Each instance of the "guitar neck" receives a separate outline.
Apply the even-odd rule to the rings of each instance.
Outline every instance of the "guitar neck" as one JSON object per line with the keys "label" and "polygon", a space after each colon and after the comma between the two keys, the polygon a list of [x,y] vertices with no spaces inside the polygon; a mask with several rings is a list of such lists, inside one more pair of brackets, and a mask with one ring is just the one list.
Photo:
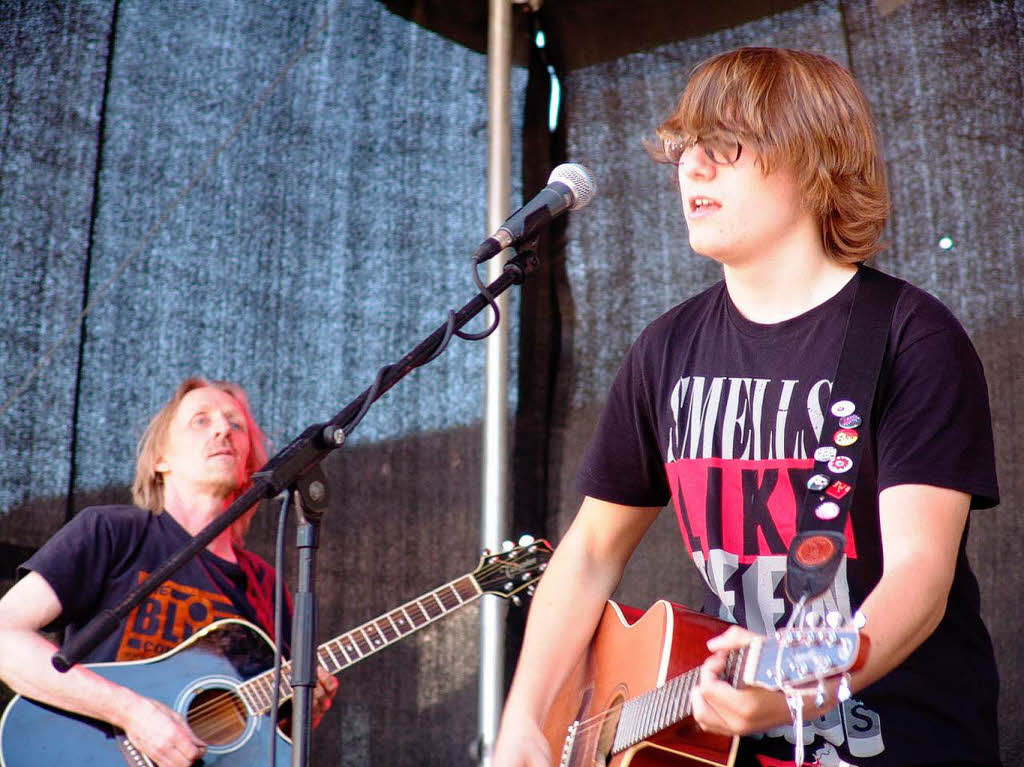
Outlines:
{"label": "guitar neck", "polygon": [[[667,681],[664,685],[623,703],[611,751],[612,755],[617,754],[645,740],[655,734],[683,720],[692,714],[690,693],[699,680],[700,666]],[[746,659],[748,648],[730,651],[727,657],[726,678],[735,687],[739,687]]]}
{"label": "guitar neck", "polygon": [[[453,581],[320,645],[317,651],[319,665],[331,674],[335,674],[471,602],[484,593],[472,575],[467,575]],[[239,692],[252,714],[264,714],[271,710],[273,699],[273,670],[269,670],[239,685]],[[284,662],[282,666],[279,703],[292,698],[291,662]]]}

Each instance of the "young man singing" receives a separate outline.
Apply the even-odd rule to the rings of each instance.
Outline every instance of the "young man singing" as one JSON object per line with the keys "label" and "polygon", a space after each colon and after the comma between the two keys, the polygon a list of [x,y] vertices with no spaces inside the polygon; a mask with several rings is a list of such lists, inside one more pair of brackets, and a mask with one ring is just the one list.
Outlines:
{"label": "young man singing", "polygon": [[[673,114],[656,131],[655,158],[675,165],[691,247],[722,265],[724,280],[653,321],[633,344],[621,368],[578,476],[584,500],[537,590],[494,754],[494,767],[545,767],[556,762],[540,730],[554,697],[586,647],[632,552],[666,502],[672,500],[684,541],[706,584],[703,610],[738,625],[712,640],[691,699],[695,722],[704,731],[741,736],[738,765],[792,765],[794,718],[781,691],[733,687],[721,678],[726,652],[786,624],[791,606],[783,591],[787,552],[818,445],[833,443],[821,429],[855,292],[888,216],[888,197],[876,133],[865,98],[848,72],[824,56],[789,50],[748,47],[716,56],[697,66]],[[824,765],[998,764],[996,715],[997,677],[991,642],[979,615],[979,592],[965,554],[968,511],[998,503],[987,391],[981,364],[965,333],[950,312],[927,293],[901,281],[874,406],[855,431],[864,442],[844,557],[826,600],[848,618],[858,609],[865,617],[871,652],[850,681],[853,697],[840,703],[833,678],[820,705],[809,699],[804,708],[807,762]]]}

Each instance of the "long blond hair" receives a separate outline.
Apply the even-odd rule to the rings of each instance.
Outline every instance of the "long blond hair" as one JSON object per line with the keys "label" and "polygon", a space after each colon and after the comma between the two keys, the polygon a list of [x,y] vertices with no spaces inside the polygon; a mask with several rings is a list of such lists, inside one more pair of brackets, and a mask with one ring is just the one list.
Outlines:
{"label": "long blond hair", "polygon": [[[138,443],[135,476],[131,487],[133,502],[139,507],[159,515],[164,509],[164,489],[163,476],[155,468],[165,447],[169,427],[184,397],[193,390],[205,387],[212,387],[227,393],[237,401],[245,418],[250,449],[246,465],[246,474],[250,475],[264,465],[267,459],[267,438],[253,418],[247,395],[243,387],[234,383],[195,376],[185,379],[177,388],[170,400],[164,404],[148,424]],[[240,547],[257,506],[253,506],[233,524],[231,530],[232,542]],[[247,480],[231,500],[248,490],[252,483]]]}

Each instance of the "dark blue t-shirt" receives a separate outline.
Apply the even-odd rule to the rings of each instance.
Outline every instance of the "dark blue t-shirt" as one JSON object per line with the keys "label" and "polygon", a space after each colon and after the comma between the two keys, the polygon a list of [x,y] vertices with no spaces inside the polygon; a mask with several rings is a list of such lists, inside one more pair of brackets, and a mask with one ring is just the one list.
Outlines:
{"label": "dark blue t-shirt", "polygon": [[[114,607],[149,574],[189,542],[190,536],[169,513],[153,514],[133,506],[104,506],[85,508],[19,568],[19,576],[33,570],[41,575],[53,588],[62,604],[62,613],[50,630],[65,629],[68,640],[101,610]],[[203,550],[130,612],[121,628],[95,648],[86,662],[127,661],[149,658],[168,651],[213,621],[226,618],[241,618],[257,625],[273,639],[273,568],[254,553],[236,548],[237,564]],[[285,620],[285,651],[291,621]]]}
{"label": "dark blue t-shirt", "polygon": [[[857,275],[834,297],[798,317],[772,325],[755,324],[739,314],[722,282],[669,311],[645,329],[633,345],[615,381],[589,451],[578,475],[583,494],[631,506],[674,505],[682,537],[706,584],[703,610],[764,635],[785,624],[790,606],[783,592],[786,557],[819,441],[847,321],[859,279]],[[849,618],[882,576],[882,553],[878,514],[878,492],[892,486],[911,483],[951,488],[972,495],[971,508],[989,508],[998,502],[990,413],[982,365],[963,329],[945,307],[925,292],[902,282],[871,419],[857,431],[864,444],[847,531],[847,550],[833,587],[815,607],[820,612],[837,610]],[[823,764],[900,765],[999,761],[996,734],[997,677],[991,642],[980,617],[978,587],[965,553],[966,530],[961,544],[946,613],[937,630],[902,665],[804,730],[815,738],[806,751],[806,760]],[[782,727],[760,739],[746,739],[741,753],[757,751],[772,755],[764,764],[792,763],[792,727]]]}

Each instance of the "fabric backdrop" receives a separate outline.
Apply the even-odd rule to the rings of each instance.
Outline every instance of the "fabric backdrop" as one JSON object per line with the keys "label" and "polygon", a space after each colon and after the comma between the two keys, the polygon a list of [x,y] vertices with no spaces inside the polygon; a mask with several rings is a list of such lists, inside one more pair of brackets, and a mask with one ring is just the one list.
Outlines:
{"label": "fabric backdrop", "polygon": [[[2,3],[0,41],[3,60],[0,211],[0,361],[5,402],[68,326],[74,330],[0,419],[0,531],[5,576],[71,514],[92,502],[125,499],[135,443],[149,418],[183,377],[197,373],[240,381],[248,388],[258,420],[279,449],[312,422],[328,419],[370,385],[379,366],[397,360],[475,294],[468,258],[486,232],[487,60],[397,16],[373,0],[330,2],[76,2]],[[483,344],[455,340],[440,358],[410,375],[371,409],[346,449],[327,460],[334,498],[322,530],[320,627],[326,640],[473,569],[478,560]],[[315,740],[317,764],[466,764],[476,729],[477,609],[468,608],[344,673],[342,694]],[[269,559],[276,522],[269,508],[255,523],[249,542]],[[179,205],[173,204],[250,108],[258,107]],[[330,22],[268,96],[263,94],[329,12]],[[514,72],[513,134],[520,134],[525,71]],[[74,319],[90,300],[96,302],[79,331]],[[512,161],[519,199],[519,143]],[[508,315],[516,337],[516,301]]]}

